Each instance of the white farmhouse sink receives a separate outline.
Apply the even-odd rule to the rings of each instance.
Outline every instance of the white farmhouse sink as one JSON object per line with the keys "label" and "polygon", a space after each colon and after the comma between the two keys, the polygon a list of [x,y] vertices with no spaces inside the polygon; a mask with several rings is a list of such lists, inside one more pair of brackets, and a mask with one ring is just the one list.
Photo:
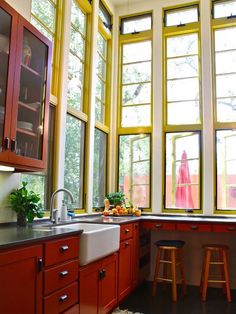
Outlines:
{"label": "white farmhouse sink", "polygon": [[76,230],[83,229],[83,233],[80,236],[79,259],[79,265],[82,266],[88,264],[92,262],[108,255],[114,252],[118,251],[119,247],[120,239],[120,226],[118,225],[92,224],[94,223],[74,223],[76,224],[64,225],[59,225],[51,227],[53,228],[64,228]]}

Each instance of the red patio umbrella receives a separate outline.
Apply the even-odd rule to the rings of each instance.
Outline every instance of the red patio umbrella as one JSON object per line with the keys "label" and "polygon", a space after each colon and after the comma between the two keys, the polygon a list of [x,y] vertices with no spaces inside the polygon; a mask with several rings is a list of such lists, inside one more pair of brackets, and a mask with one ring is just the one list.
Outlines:
{"label": "red patio umbrella", "polygon": [[176,196],[176,206],[177,208],[190,209],[194,208],[193,200],[192,196],[192,192],[190,182],[191,184],[191,179],[189,169],[186,151],[184,150],[182,154],[180,167],[179,168],[179,172],[177,181]]}

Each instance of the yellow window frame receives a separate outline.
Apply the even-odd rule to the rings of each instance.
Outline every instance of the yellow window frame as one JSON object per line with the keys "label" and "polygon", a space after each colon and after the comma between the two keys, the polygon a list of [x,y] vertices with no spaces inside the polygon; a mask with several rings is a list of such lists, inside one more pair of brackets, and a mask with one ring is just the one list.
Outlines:
{"label": "yellow window frame", "polygon": [[[118,182],[119,170],[118,166],[119,162],[119,135],[131,135],[146,134],[150,134],[152,143],[153,119],[153,29],[148,30],[133,34],[119,34],[119,49],[118,54],[119,58],[118,75],[118,83],[117,90],[118,88],[117,99],[117,125],[116,148],[116,161],[117,169],[115,175],[116,189],[118,189]],[[151,103],[150,101],[151,109],[151,122],[150,126],[128,127],[121,127],[122,103],[122,75],[123,45],[130,43],[142,42],[143,41],[151,41],[152,50],[151,53]],[[152,202],[151,204],[152,199],[151,195],[152,191],[152,155],[152,145],[150,147],[150,208],[145,209],[145,212],[151,212]],[[139,13],[122,16],[119,17],[119,26],[122,19],[125,18],[139,16],[147,14],[153,14],[153,11],[146,11],[144,12],[139,12]]]}
{"label": "yellow window frame", "polygon": [[[201,131],[202,131],[202,121],[203,117],[202,112],[202,82],[201,57],[201,23],[199,18],[199,21],[181,25],[182,26],[165,26],[164,23],[165,12],[171,10],[178,10],[195,6],[199,6],[199,2],[192,2],[190,3],[182,4],[165,8],[164,7],[162,12],[163,22],[163,65],[162,63],[163,69],[163,107],[163,156],[162,160],[163,170],[162,178],[163,176],[162,185],[163,196],[162,207],[162,212],[167,213],[185,213],[185,209],[169,209],[165,208],[165,161],[165,148],[166,150],[165,141],[165,134],[171,132]],[[167,122],[167,62],[167,47],[166,42],[168,37],[178,36],[179,35],[192,34],[197,32],[198,36],[198,65],[199,73],[198,77],[199,85],[199,104],[200,124],[173,125],[168,125]],[[202,205],[203,185],[201,179],[203,175],[203,164],[201,163],[199,188],[200,192],[200,199],[199,203],[201,207],[200,209],[194,210],[194,213],[202,214]]]}

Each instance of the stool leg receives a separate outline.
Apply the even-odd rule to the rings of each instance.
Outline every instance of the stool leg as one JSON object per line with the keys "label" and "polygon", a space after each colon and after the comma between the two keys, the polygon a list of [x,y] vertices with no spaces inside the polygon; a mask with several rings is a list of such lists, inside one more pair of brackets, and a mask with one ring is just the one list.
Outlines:
{"label": "stool leg", "polygon": [[[168,270],[168,265],[169,264],[165,263],[163,265],[163,278],[167,278]],[[164,250],[164,259],[165,261],[170,260],[169,250],[168,252],[168,250]],[[162,284],[163,286],[163,290],[166,290],[166,281],[163,281]]]}
{"label": "stool leg", "polygon": [[[221,267],[221,277],[222,281],[225,281],[224,266],[224,264],[222,264]],[[223,262],[223,250],[220,250],[219,253],[219,261],[222,262]],[[226,283],[222,283],[222,289],[224,294],[226,294]]]}
{"label": "stool leg", "polygon": [[204,250],[204,254],[202,266],[201,278],[200,285],[200,293],[202,293],[203,285],[203,281],[205,274],[206,257],[206,250]]}
{"label": "stool leg", "polygon": [[230,302],[231,302],[231,296],[229,280],[228,265],[228,261],[227,257],[226,252],[224,249],[222,253],[223,255],[223,262],[224,272],[226,284],[225,283],[227,297],[227,301]]}
{"label": "stool leg", "polygon": [[172,264],[171,262],[172,276],[172,299],[175,303],[177,300],[177,294],[176,277],[176,250],[172,250],[171,253],[171,260]]}
{"label": "stool leg", "polygon": [[184,250],[180,249],[178,251],[179,256],[179,260],[180,264],[179,263],[181,278],[183,293],[185,295],[187,294],[186,285],[184,270],[183,263],[183,251]]}
{"label": "stool leg", "polygon": [[154,278],[153,282],[152,291],[152,296],[155,296],[156,293],[157,281],[160,265],[160,261],[161,251],[160,253],[161,249],[159,248],[157,248],[156,263]]}
{"label": "stool leg", "polygon": [[202,293],[202,301],[204,302],[206,301],[206,297],[208,282],[209,271],[211,256],[211,252],[209,251],[206,252],[206,258],[204,266],[203,264],[204,270],[203,284]]}

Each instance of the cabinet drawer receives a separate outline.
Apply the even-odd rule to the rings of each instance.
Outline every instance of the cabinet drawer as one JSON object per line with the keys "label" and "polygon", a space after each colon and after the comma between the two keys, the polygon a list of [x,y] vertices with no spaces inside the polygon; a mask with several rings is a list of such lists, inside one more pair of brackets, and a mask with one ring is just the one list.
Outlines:
{"label": "cabinet drawer", "polygon": [[77,237],[69,237],[71,238],[66,238],[45,243],[45,267],[63,262],[69,260],[69,259],[78,258],[79,248],[79,238]]}
{"label": "cabinet drawer", "polygon": [[133,224],[124,224],[126,225],[121,225],[120,228],[120,240],[122,241],[130,238],[133,237]]}
{"label": "cabinet drawer", "polygon": [[146,229],[153,230],[175,230],[175,223],[169,222],[156,221],[154,222],[143,222],[143,223],[142,227]]}
{"label": "cabinet drawer", "polygon": [[77,282],[67,286],[67,287],[56,292],[47,297],[44,298],[44,314],[61,313],[75,304],[78,303],[78,284]]}
{"label": "cabinet drawer", "polygon": [[209,224],[190,223],[178,223],[176,227],[178,228],[175,228],[179,231],[194,231],[207,232],[211,232],[211,225]]}
{"label": "cabinet drawer", "polygon": [[236,225],[234,224],[217,224],[213,225],[213,232],[236,232]]}
{"label": "cabinet drawer", "polygon": [[78,260],[73,260],[75,261],[68,262],[63,264],[59,266],[53,267],[49,269],[44,272],[44,294],[46,295],[51,293],[54,291],[62,288],[78,279]]}
{"label": "cabinet drawer", "polygon": [[62,313],[65,314],[79,314],[80,310],[79,312],[79,304],[74,305],[72,308],[71,308],[67,310],[64,312]]}

